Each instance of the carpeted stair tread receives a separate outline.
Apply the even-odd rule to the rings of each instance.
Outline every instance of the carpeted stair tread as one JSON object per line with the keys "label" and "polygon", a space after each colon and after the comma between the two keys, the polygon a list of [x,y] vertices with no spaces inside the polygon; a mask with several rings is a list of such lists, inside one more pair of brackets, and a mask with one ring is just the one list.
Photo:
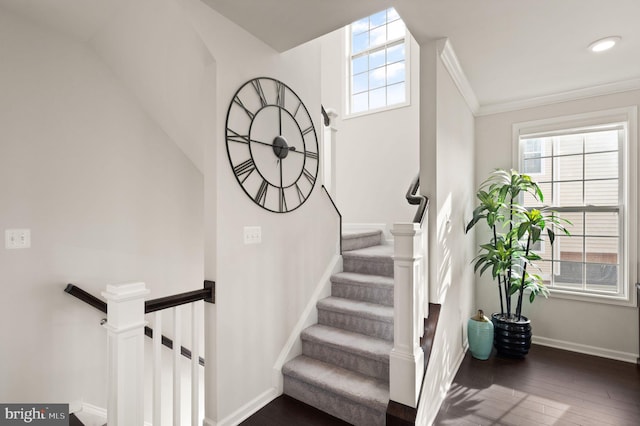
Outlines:
{"label": "carpeted stair tread", "polygon": [[391,350],[394,347],[392,342],[345,330],[320,324],[316,324],[304,330],[301,335],[302,339],[321,344],[365,357],[374,359],[388,363]]}
{"label": "carpeted stair tread", "polygon": [[385,412],[389,401],[389,393],[388,384],[382,381],[302,355],[288,362],[283,368],[283,374],[302,382],[307,383],[320,389],[337,395],[363,405],[370,407],[376,411]]}
{"label": "carpeted stair tread", "polygon": [[364,229],[362,230],[352,230],[343,232],[342,237],[342,245],[343,251],[347,251],[381,244],[382,240],[382,231],[378,229],[372,229],[368,230]]}
{"label": "carpeted stair tread", "polygon": [[394,246],[390,245],[377,245],[375,246],[367,247],[359,249],[347,251],[343,252],[343,257],[353,258],[374,259],[380,259],[378,260],[393,262],[392,257],[394,253]]}
{"label": "carpeted stair tread", "polygon": [[378,245],[349,251],[343,251],[343,268],[345,272],[351,272],[371,275],[375,275],[393,277],[394,273],[394,268],[393,253],[394,247],[391,245]]}
{"label": "carpeted stair tread", "polygon": [[372,287],[389,289],[393,289],[394,283],[394,279],[391,277],[363,274],[352,272],[340,272],[335,274],[331,278],[331,282]]}
{"label": "carpeted stair tread", "polygon": [[379,275],[364,274],[353,272],[340,272],[331,276],[331,293],[333,296],[374,303],[393,307],[394,282],[393,278]]}
{"label": "carpeted stair tread", "polygon": [[342,233],[342,239],[350,239],[369,236],[382,235],[382,231],[379,229],[373,229],[344,230]]}
{"label": "carpeted stair tread", "polygon": [[394,315],[392,307],[377,304],[330,296],[317,302],[317,308],[319,309],[346,314],[388,323],[393,323],[393,319]]}

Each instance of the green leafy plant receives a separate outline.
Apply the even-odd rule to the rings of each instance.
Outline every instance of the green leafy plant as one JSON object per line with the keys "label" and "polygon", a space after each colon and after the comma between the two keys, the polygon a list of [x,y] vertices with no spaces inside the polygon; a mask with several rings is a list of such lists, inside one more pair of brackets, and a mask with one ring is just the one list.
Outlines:
{"label": "green leafy plant", "polygon": [[[540,271],[535,262],[542,259],[533,249],[534,245],[543,239],[545,234],[550,244],[554,244],[556,233],[560,232],[569,235],[566,225],[571,225],[568,220],[560,218],[556,212],[547,207],[526,209],[520,202],[526,192],[541,203],[545,200],[539,185],[528,176],[513,170],[495,170],[480,186],[476,195],[479,202],[473,213],[473,217],[467,225],[465,232],[469,232],[476,224],[485,222],[491,233],[489,241],[480,245],[479,255],[474,259],[474,271],[480,271],[480,276],[489,269],[498,286],[502,319],[520,320],[522,316],[522,305],[525,292],[528,292],[529,301],[533,302],[538,295],[548,296],[548,290],[541,276],[534,271]],[[517,295],[515,310],[512,304],[513,295]]]}

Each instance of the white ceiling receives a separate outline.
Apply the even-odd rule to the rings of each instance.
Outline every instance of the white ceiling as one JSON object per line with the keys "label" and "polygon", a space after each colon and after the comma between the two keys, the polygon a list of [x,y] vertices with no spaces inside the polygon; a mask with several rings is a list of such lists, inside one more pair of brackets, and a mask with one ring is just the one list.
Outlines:
{"label": "white ceiling", "polygon": [[[595,86],[607,91],[622,87],[640,87],[640,0],[201,0],[280,52],[284,51],[390,5],[395,6],[419,42],[448,37],[480,105],[485,108],[569,92],[578,94]],[[14,12],[67,33],[82,40],[87,40],[130,0],[0,0],[0,5]],[[586,48],[592,41],[610,35],[620,35],[623,41],[612,51],[596,54],[590,53]]]}
{"label": "white ceiling", "polygon": [[[496,104],[546,96],[598,86],[634,82],[636,87],[640,87],[640,0],[446,0],[396,0],[396,7],[407,23],[416,39],[423,41],[431,38],[448,37],[463,69],[481,105],[485,107]],[[622,36],[621,42],[611,51],[595,54],[586,49],[591,42],[610,35]]]}
{"label": "white ceiling", "polygon": [[[613,85],[601,88],[600,92],[621,87],[640,87],[640,0],[365,0],[202,0],[206,3],[279,51],[286,50],[388,6],[394,6],[406,22],[415,38],[421,42],[445,37],[449,39],[480,105],[486,109],[496,105],[570,92],[576,95],[596,86]],[[592,41],[611,35],[622,35],[622,41],[614,50],[598,54],[590,53],[586,48]]]}

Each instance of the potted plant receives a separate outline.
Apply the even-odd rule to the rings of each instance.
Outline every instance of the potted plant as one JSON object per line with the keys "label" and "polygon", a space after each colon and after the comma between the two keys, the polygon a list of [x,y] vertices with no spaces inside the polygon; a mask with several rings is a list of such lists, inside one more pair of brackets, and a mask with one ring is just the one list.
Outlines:
{"label": "potted plant", "polygon": [[479,204],[475,209],[465,232],[469,232],[478,223],[485,222],[489,229],[488,241],[480,245],[479,255],[474,259],[474,270],[481,274],[490,269],[493,278],[497,283],[500,302],[500,312],[492,315],[494,326],[494,345],[500,355],[512,357],[523,357],[528,353],[531,342],[531,325],[529,319],[522,315],[523,299],[528,292],[529,302],[533,302],[538,295],[548,296],[548,291],[535,263],[542,258],[532,248],[547,235],[549,245],[554,243],[556,233],[560,232],[569,235],[565,225],[570,223],[548,207],[538,208],[525,208],[521,202],[526,192],[541,203],[544,199],[541,189],[528,175],[512,170],[495,170],[480,186],[476,194]]}

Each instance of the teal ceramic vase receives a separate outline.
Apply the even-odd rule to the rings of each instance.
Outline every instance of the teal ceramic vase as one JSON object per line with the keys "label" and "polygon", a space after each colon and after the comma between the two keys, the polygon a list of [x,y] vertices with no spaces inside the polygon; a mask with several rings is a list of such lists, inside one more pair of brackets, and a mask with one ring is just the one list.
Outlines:
{"label": "teal ceramic vase", "polygon": [[482,310],[479,310],[477,315],[470,318],[467,325],[467,332],[469,345],[469,349],[473,357],[477,359],[484,360],[488,359],[492,351],[494,336],[494,325],[484,314]]}

